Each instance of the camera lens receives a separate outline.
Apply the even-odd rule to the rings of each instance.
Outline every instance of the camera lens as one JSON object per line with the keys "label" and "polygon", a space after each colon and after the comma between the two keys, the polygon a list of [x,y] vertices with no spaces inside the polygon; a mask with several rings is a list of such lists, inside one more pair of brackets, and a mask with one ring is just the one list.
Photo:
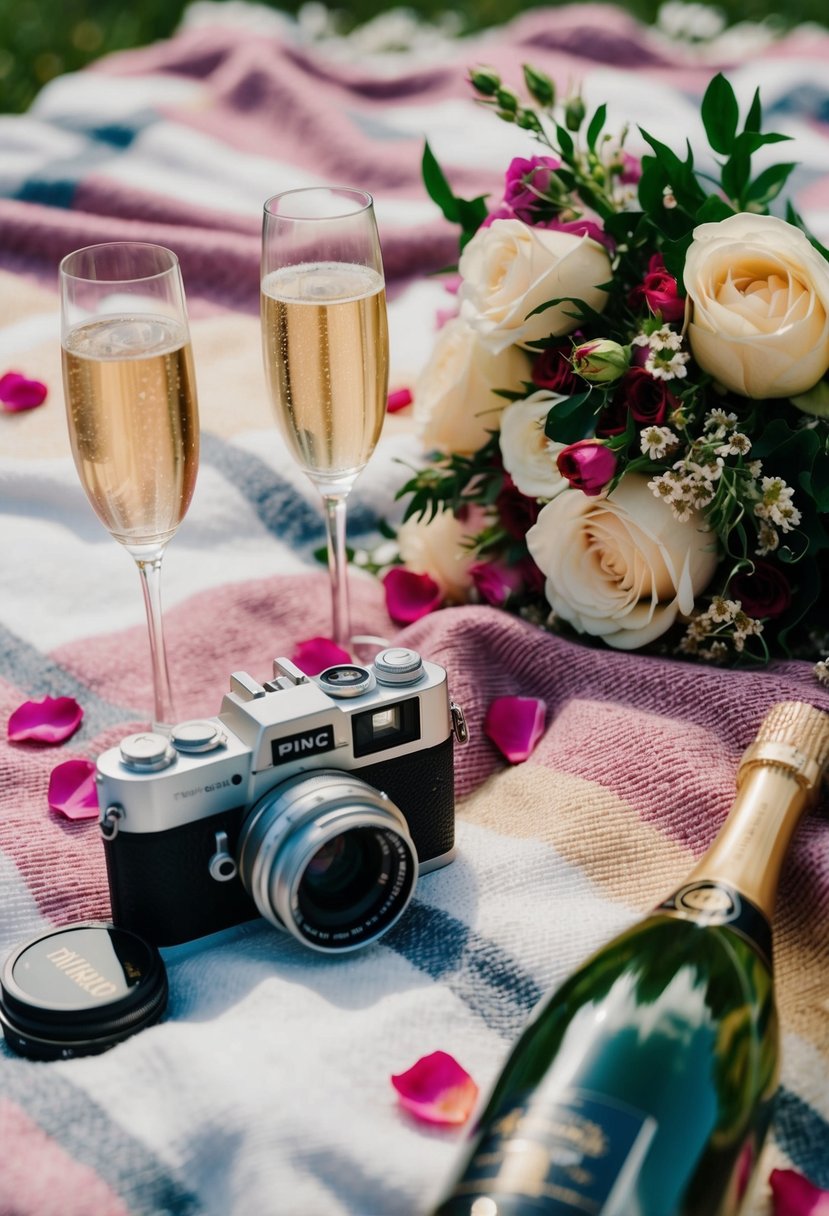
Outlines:
{"label": "camera lens", "polygon": [[243,825],[239,840],[239,870],[243,883],[263,916],[315,949],[330,952],[352,950],[376,940],[399,918],[412,896],[417,876],[417,858],[403,814],[383,795],[350,773],[319,769],[313,773],[299,774],[271,790],[253,807]]}

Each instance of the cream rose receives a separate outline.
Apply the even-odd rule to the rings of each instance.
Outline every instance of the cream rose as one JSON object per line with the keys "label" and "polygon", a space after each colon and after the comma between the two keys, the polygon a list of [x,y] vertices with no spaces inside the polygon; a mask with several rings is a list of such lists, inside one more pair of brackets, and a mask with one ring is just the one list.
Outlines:
{"label": "cream rose", "polygon": [[[524,344],[573,331],[578,324],[571,298],[579,299],[601,313],[609,296],[599,288],[611,279],[610,256],[602,245],[587,236],[529,226],[518,220],[498,220],[478,231],[466,246],[459,261],[461,314],[495,353],[514,343]],[[554,299],[566,301],[529,317],[532,310]]]}
{"label": "cream rose", "polygon": [[545,424],[550,409],[557,403],[567,398],[546,390],[540,390],[526,398],[509,404],[502,413],[499,441],[504,467],[521,493],[533,497],[550,499],[568,487],[568,482],[561,475],[556,464],[556,457],[565,445],[550,440],[545,434]]}
{"label": "cream rose", "polygon": [[486,348],[477,335],[461,318],[453,318],[440,331],[429,361],[416,382],[414,390],[414,416],[425,445],[443,452],[472,453],[484,445],[490,431],[498,430],[501,412],[507,402],[493,391],[513,387],[530,377],[530,360],[526,353],[516,347],[509,347],[496,354]]}
{"label": "cream rose", "polygon": [[637,649],[663,634],[680,615],[690,615],[696,595],[705,589],[717,565],[716,540],[695,515],[681,524],[664,501],[655,499],[644,476],[629,473],[607,497],[590,497],[570,487],[545,506],[526,536],[529,552],[546,577],[545,593],[554,612],[581,632],[601,637],[609,646],[624,650]]}
{"label": "cream rose", "polygon": [[829,367],[829,265],[810,243],[801,230],[779,218],[742,213],[716,223],[703,224],[695,229],[684,267],[684,285],[693,308],[688,333],[693,354],[700,366],[728,389],[750,398],[793,396],[813,388]]}
{"label": "cream rose", "polygon": [[399,554],[407,568],[416,573],[429,575],[439,587],[448,601],[464,602],[466,590],[471,586],[470,567],[481,559],[464,546],[469,537],[482,529],[485,523],[483,511],[474,507],[465,520],[459,520],[448,510],[440,512],[431,520],[411,518],[401,525],[397,538]]}

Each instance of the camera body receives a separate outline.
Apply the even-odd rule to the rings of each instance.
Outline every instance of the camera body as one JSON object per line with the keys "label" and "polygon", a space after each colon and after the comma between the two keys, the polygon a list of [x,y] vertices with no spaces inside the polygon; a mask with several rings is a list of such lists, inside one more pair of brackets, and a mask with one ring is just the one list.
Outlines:
{"label": "camera body", "polygon": [[418,874],[449,863],[454,853],[454,736],[466,740],[462,711],[449,700],[445,670],[404,647],[382,650],[371,667],[342,663],[310,679],[285,658],[274,660],[274,678],[262,685],[243,672],[234,673],[217,718],[181,723],[167,735],[151,732],[131,736],[99,757],[96,780],[114,923],[160,945],[175,945],[262,915],[314,948],[327,951],[353,949],[375,939],[396,921],[410,899]]}

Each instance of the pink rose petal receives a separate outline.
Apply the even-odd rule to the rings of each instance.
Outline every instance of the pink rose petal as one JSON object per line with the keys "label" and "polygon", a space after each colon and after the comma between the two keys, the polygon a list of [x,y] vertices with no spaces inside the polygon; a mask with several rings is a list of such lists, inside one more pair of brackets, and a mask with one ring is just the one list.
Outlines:
{"label": "pink rose petal", "polygon": [[329,638],[317,636],[298,643],[291,657],[292,661],[306,674],[310,676],[316,675],[328,667],[342,663],[348,663],[352,661],[350,654]]}
{"label": "pink rose petal", "polygon": [[51,772],[48,790],[48,800],[50,808],[72,820],[97,818],[99,811],[95,779],[96,766],[91,762],[83,759],[73,759],[60,764]]}
{"label": "pink rose petal", "polygon": [[430,1124],[459,1125],[466,1121],[474,1107],[478,1096],[478,1086],[462,1066],[449,1053],[437,1051],[420,1059],[404,1073],[392,1076],[391,1081],[398,1094],[402,1106],[417,1119]]}
{"label": "pink rose petal", "polygon": [[76,700],[70,697],[47,697],[40,701],[27,701],[14,710],[8,721],[8,739],[13,742],[25,741],[46,744],[56,744],[65,741],[78,729],[83,717],[83,710]]}
{"label": "pink rose petal", "polygon": [[443,594],[435,581],[428,574],[419,574],[408,570],[401,566],[397,566],[388,571],[382,579],[385,589],[387,610],[394,621],[404,624],[412,623],[440,607],[443,600]]}
{"label": "pink rose petal", "polygon": [[403,388],[389,393],[387,399],[387,413],[394,413],[405,408],[411,404],[413,400],[412,392],[407,388]]}
{"label": "pink rose petal", "polygon": [[546,705],[543,699],[507,696],[494,699],[490,704],[484,722],[484,730],[487,735],[511,763],[519,763],[525,761],[533,751],[544,730]]}
{"label": "pink rose petal", "polygon": [[0,378],[0,400],[7,412],[16,412],[30,409],[42,404],[46,398],[48,390],[45,384],[37,380],[29,379],[20,373],[12,371],[5,374]]}
{"label": "pink rose petal", "polygon": [[771,1172],[769,1180],[772,1192],[774,1216],[829,1216],[829,1191],[818,1188],[796,1171],[775,1169]]}

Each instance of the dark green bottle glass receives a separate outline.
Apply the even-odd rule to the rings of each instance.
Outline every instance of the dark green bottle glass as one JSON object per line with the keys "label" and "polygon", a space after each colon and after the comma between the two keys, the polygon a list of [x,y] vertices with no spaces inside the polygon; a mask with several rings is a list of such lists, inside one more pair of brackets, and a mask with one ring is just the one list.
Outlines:
{"label": "dark green bottle glass", "polygon": [[778,1071],[778,1030],[772,978],[770,921],[783,857],[803,811],[812,800],[829,757],[829,715],[791,701],[771,709],[739,768],[737,798],[723,830],[681,887],[650,916],[602,948],[538,1006],[512,1052],[476,1124],[462,1170],[433,1216],[736,1216],[744,1202],[770,1121]]}

